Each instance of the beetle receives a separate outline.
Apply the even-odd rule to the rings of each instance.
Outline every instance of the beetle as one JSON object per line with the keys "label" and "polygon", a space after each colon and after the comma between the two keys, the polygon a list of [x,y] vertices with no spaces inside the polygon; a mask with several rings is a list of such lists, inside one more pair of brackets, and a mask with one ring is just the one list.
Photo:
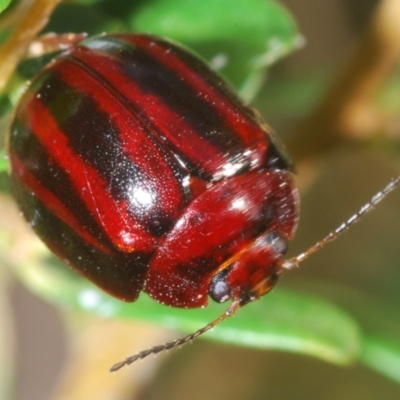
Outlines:
{"label": "beetle", "polygon": [[[190,308],[207,306],[208,297],[218,302],[233,301],[227,311],[215,321],[185,338],[141,352],[114,366],[114,370],[145,356],[187,343],[205,332],[249,302],[258,299],[273,288],[282,270],[294,267],[308,255],[354,223],[354,217],[304,254],[285,262],[284,256],[297,227],[299,198],[292,176],[293,166],[281,143],[256,111],[244,105],[225,82],[202,61],[181,46],[154,36],[141,34],[111,34],[85,39],[55,59],[35,77],[17,105],[10,128],[8,147],[13,193],[26,220],[51,251],[72,268],[112,295],[124,301],[135,301],[142,290],[155,300],[168,306]],[[367,205],[371,208],[400,182],[398,178]],[[364,213],[363,209],[355,217],[355,221]]]}

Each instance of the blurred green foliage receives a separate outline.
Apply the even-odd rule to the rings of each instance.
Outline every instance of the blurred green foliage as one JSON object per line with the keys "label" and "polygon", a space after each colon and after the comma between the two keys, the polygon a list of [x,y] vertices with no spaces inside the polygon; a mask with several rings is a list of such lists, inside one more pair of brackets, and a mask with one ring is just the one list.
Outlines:
{"label": "blurred green foliage", "polygon": [[[298,47],[302,41],[292,15],[276,0],[238,0],[233,4],[231,0],[204,0],[200,1],[174,0],[144,0],[131,2],[110,0],[82,0],[62,3],[55,12],[46,28],[46,32],[86,32],[93,34],[115,31],[149,32],[179,41],[196,52],[224,75],[246,100],[252,99],[262,86],[267,70],[272,64]],[[375,301],[367,296],[355,299],[353,295],[345,297],[340,288],[333,285],[328,291],[315,290],[313,296],[301,292],[279,288],[262,300],[250,305],[209,333],[206,337],[239,345],[261,348],[272,348],[311,355],[330,362],[345,365],[356,360],[400,383],[400,320],[396,308],[391,314],[389,331],[380,318],[382,307],[389,313],[388,302],[377,307]],[[148,320],[187,332],[198,329],[223,312],[224,307],[213,304],[202,310],[178,310],[158,305],[143,294],[136,304],[125,304],[109,297],[40,250],[36,259],[27,260],[25,265],[13,265],[13,271],[26,285],[39,295],[63,308],[83,310],[105,316]],[[277,81],[258,98],[276,114],[301,116],[307,113],[320,98],[326,80],[326,73],[320,70],[309,73],[302,81]],[[0,98],[0,110],[4,113],[10,110],[21,87],[48,59],[22,61],[16,74]],[[398,83],[387,87],[378,97],[382,105],[396,113],[394,104],[398,104]],[[3,150],[0,160],[0,172],[8,169]],[[8,240],[0,241],[0,250],[6,253]],[[0,12],[9,2],[0,0]],[[1,238],[7,237],[7,232],[2,233]]]}

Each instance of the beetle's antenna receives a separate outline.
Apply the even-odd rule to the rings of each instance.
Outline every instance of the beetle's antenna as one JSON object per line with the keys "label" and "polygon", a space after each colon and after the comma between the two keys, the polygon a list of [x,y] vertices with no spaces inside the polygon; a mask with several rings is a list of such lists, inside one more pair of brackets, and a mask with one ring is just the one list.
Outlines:
{"label": "beetle's antenna", "polygon": [[370,211],[382,200],[400,184],[400,176],[399,176],[393,180],[381,191],[372,197],[370,201],[366,204],[355,214],[333,231],[329,233],[326,237],[319,241],[311,247],[306,251],[288,260],[283,263],[282,267],[286,269],[292,269],[296,267],[303,261],[311,255],[323,247],[328,243],[334,240],[341,234],[348,230],[351,226],[360,220],[362,216],[366,214]]}
{"label": "beetle's antenna", "polygon": [[221,322],[227,318],[235,314],[241,306],[240,304],[240,300],[234,300],[228,309],[220,316],[212,322],[204,327],[189,335],[180,339],[169,342],[162,345],[155,346],[149,349],[140,352],[134,355],[129,357],[122,361],[113,365],[110,369],[110,373],[118,370],[126,365],[129,365],[139,359],[143,359],[152,354],[155,354],[172,349],[176,347],[182,346],[190,342],[199,336],[203,334],[208,331]]}
{"label": "beetle's antenna", "polygon": [[[370,201],[366,204],[355,214],[333,231],[329,233],[326,237],[316,243],[306,251],[290,259],[283,263],[282,267],[286,269],[291,269],[296,267],[307,258],[346,231],[362,217],[370,211],[382,200],[400,184],[400,175],[393,180],[381,191],[372,197]],[[233,301],[230,307],[219,317],[204,327],[189,335],[180,339],[160,345],[151,348],[140,352],[112,366],[110,370],[112,372],[116,371],[127,365],[131,364],[137,360],[143,359],[152,354],[157,354],[186,344],[208,331],[227,318],[235,314],[241,306],[240,299]]]}

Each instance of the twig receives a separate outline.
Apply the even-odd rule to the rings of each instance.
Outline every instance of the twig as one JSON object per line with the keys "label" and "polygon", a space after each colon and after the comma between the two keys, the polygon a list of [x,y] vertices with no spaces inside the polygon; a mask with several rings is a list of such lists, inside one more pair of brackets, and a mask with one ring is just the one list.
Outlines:
{"label": "twig", "polygon": [[54,9],[60,2],[60,0],[36,0],[28,10],[22,19],[15,28],[9,39],[0,47],[0,91],[3,90],[11,75],[15,69],[18,63],[26,52],[28,47],[31,42],[44,26],[47,24],[49,17]]}
{"label": "twig", "polygon": [[[315,111],[302,125],[299,131],[288,144],[289,151],[298,164],[313,162],[317,158],[332,150],[346,140],[362,136],[363,132],[371,130],[364,128],[367,123],[371,123],[374,117],[371,113],[372,97],[385,81],[396,66],[400,57],[400,0],[382,0],[359,46],[350,62],[334,84],[321,104]],[[303,165],[298,166],[302,169]]]}

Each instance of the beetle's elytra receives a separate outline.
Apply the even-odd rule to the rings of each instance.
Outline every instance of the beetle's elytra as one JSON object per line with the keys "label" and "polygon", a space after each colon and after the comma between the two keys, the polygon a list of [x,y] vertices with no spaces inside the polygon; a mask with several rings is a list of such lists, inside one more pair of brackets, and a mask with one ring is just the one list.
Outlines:
{"label": "beetle's elytra", "polygon": [[290,175],[290,163],[264,123],[256,113],[243,105],[226,84],[201,61],[180,47],[150,35],[105,35],[85,40],[54,61],[35,78],[18,105],[11,127],[9,145],[12,183],[17,200],[26,219],[51,250],[73,268],[113,295],[123,300],[134,301],[142,289],[157,301],[176,307],[196,307],[206,305],[208,295],[219,301],[238,297],[244,302],[266,293],[276,280],[288,240],[292,238],[297,222],[297,193]]}
{"label": "beetle's elytra", "polygon": [[205,332],[248,302],[259,298],[272,288],[283,268],[291,268],[349,227],[399,184],[400,177],[391,183],[357,214],[306,252],[284,263],[284,254],[296,228],[298,216],[298,194],[291,177],[291,164],[280,143],[257,113],[243,104],[222,79],[209,69],[202,61],[180,46],[150,35],[114,34],[84,40],[56,59],[35,77],[18,104],[11,124],[8,149],[11,166],[11,180],[14,194],[27,221],[52,251],[74,269],[114,296],[126,301],[135,301],[142,289],[157,301],[170,306],[187,308],[205,306],[209,297],[218,302],[233,300],[229,309],[215,321],[185,338],[141,352],[114,366],[113,371],[139,358],[184,344]]}

